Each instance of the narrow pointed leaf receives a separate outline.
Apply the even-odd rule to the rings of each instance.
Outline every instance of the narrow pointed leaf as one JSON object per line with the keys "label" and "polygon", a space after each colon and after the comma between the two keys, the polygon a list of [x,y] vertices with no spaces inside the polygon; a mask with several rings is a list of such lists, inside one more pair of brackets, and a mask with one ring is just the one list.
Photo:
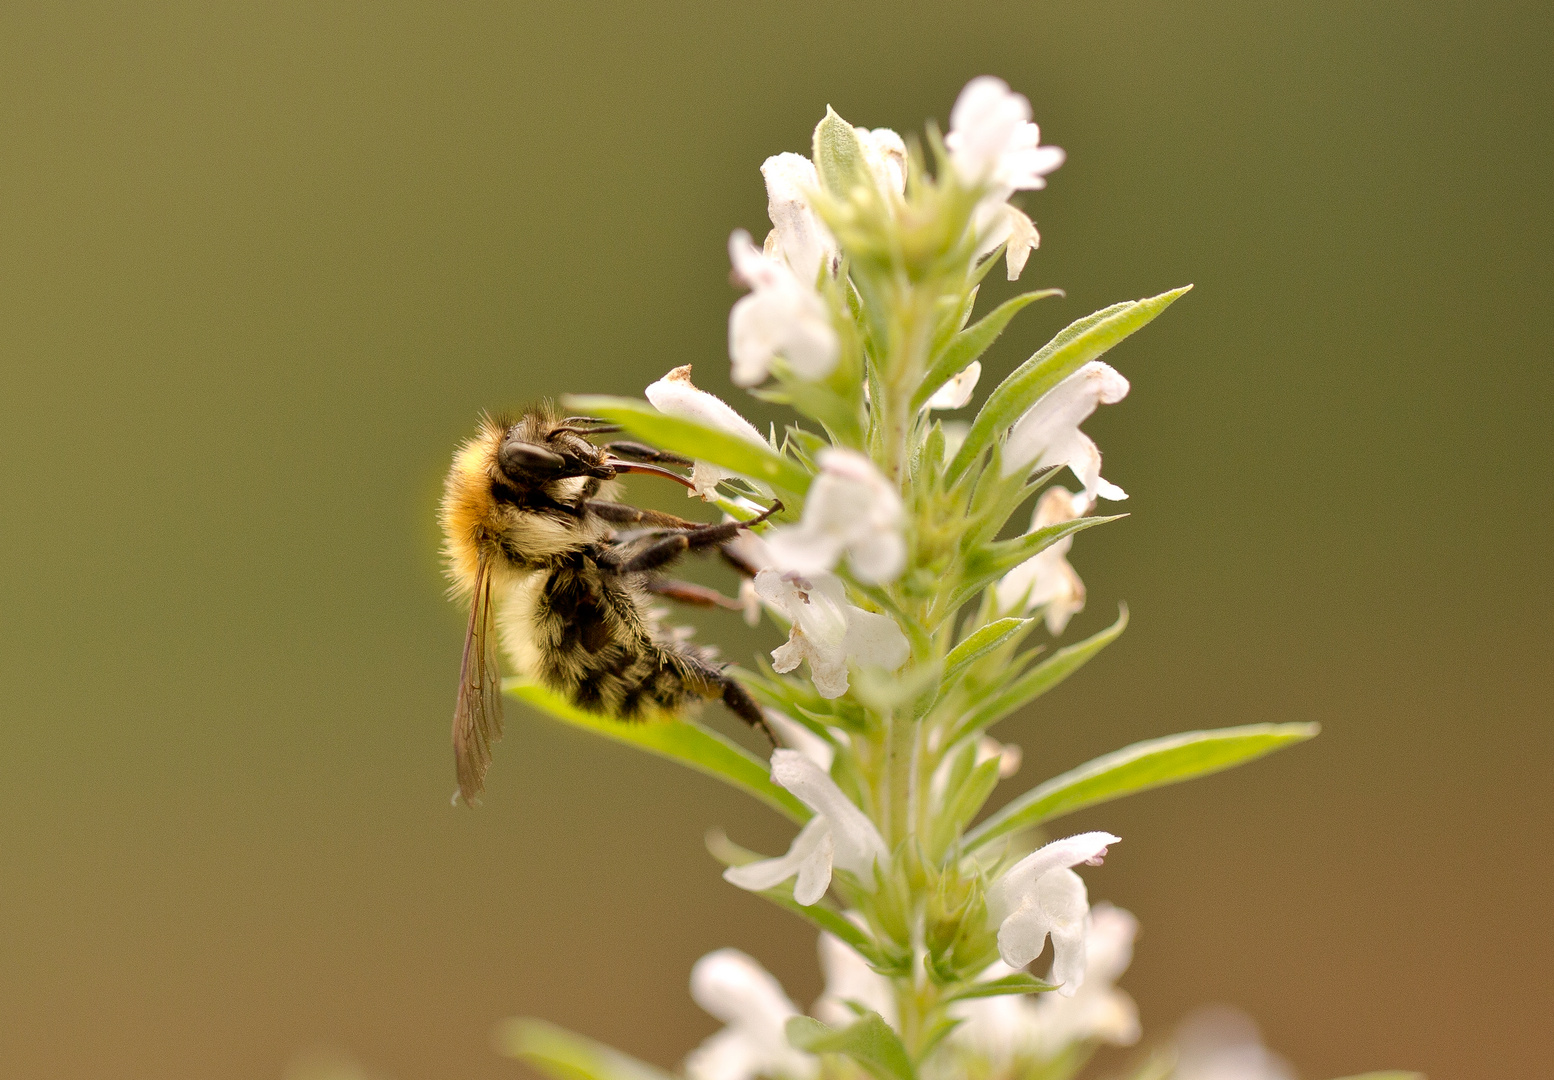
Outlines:
{"label": "narrow pointed leaf", "polygon": [[1118,620],[1110,627],[1082,641],[1061,649],[1023,674],[1008,687],[976,710],[957,728],[954,738],[959,739],[983,729],[1055,687],[1120,635],[1126,627],[1128,619],[1126,606],[1120,609]]}
{"label": "narrow pointed leaf", "polygon": [[1045,526],[1015,539],[985,545],[969,553],[962,569],[962,580],[943,609],[952,612],[1007,572],[1063,538],[1088,528],[1117,520],[1126,514],[1102,517],[1084,517]]}
{"label": "narrow pointed leaf", "polygon": [[1024,972],[1019,972],[990,981],[972,983],[948,995],[947,1000],[953,1001],[1004,995],[1042,993],[1056,990],[1057,986],[1036,978]]}
{"label": "narrow pointed leaf", "polygon": [[660,413],[645,401],[598,395],[568,395],[562,399],[568,409],[620,425],[629,432],[663,449],[715,464],[754,480],[765,482],[792,494],[801,495],[809,489],[810,477],[801,467],[772,450],[723,431],[689,420]]}
{"label": "narrow pointed leaf", "polygon": [[909,1055],[897,1035],[877,1012],[864,1013],[858,1021],[843,1029],[832,1028],[808,1017],[799,1016],[788,1019],[786,1033],[790,1045],[810,1053],[837,1053],[849,1057],[879,1080],[915,1080],[915,1073]]}
{"label": "narrow pointed leaf", "polygon": [[675,1080],[670,1074],[595,1041],[542,1020],[531,1018],[512,1018],[498,1024],[491,1037],[498,1052],[524,1061],[554,1080]]}
{"label": "narrow pointed leaf", "polygon": [[998,837],[1101,802],[1221,771],[1315,736],[1320,728],[1316,723],[1258,724],[1216,730],[1189,732],[1135,744],[1092,761],[1044,783],[1002,808],[967,835],[966,850],[972,850]]}
{"label": "narrow pointed leaf", "polygon": [[923,381],[911,399],[911,408],[914,412],[922,408],[937,390],[986,352],[1019,310],[1038,299],[1062,295],[1061,289],[1046,289],[1023,294],[1006,301],[976,323],[956,334],[941,353],[933,359]]}
{"label": "narrow pointed leaf", "polygon": [[811,812],[788,792],[771,781],[767,765],[732,741],[690,719],[672,718],[623,721],[585,712],[549,689],[522,678],[504,680],[504,691],[556,720],[675,761],[741,789],[774,808],[799,824],[811,818]]}
{"label": "narrow pointed leaf", "polygon": [[989,397],[976,418],[967,437],[948,468],[947,477],[952,482],[960,477],[1003,432],[1042,396],[1089,361],[1096,359],[1161,313],[1168,306],[1192,287],[1188,286],[1153,297],[1115,305],[1071,324],[1006,378]]}
{"label": "narrow pointed leaf", "polygon": [[862,146],[852,125],[828,106],[826,115],[815,129],[813,139],[813,154],[817,173],[822,185],[836,197],[846,199],[854,187],[870,183],[870,174]]}
{"label": "narrow pointed leaf", "polygon": [[1003,618],[981,627],[955,646],[946,658],[943,682],[947,686],[953,684],[966,669],[1002,645],[1015,638],[1021,630],[1034,620],[1026,618]]}

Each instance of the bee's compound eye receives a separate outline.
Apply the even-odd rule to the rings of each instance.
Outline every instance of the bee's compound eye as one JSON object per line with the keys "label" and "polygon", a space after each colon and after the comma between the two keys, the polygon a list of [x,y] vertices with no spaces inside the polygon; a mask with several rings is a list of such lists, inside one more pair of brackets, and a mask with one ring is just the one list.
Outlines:
{"label": "bee's compound eye", "polygon": [[510,439],[503,442],[498,452],[497,461],[500,470],[509,478],[520,483],[553,478],[566,471],[566,460],[561,456],[532,443]]}

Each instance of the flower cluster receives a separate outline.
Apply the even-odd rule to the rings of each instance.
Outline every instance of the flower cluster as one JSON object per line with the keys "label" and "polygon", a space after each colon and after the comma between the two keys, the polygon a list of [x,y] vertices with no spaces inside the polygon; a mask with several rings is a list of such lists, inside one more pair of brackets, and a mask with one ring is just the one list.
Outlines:
{"label": "flower cluster", "polygon": [[[987,730],[1074,672],[1120,634],[1126,619],[1053,652],[1032,640],[1040,625],[1056,637],[1085,606],[1085,587],[1067,559],[1076,533],[1111,519],[1091,515],[1098,501],[1127,498],[1103,476],[1100,450],[1080,428],[1099,406],[1123,400],[1129,381],[1099,358],[1187,290],[1116,305],[1072,323],[986,393],[968,424],[937,415],[969,406],[982,385],[982,355],[1021,309],[1057,291],[1022,293],[972,320],[982,281],[1001,257],[1010,281],[1019,278],[1039,240],[1032,219],[1010,199],[1043,188],[1064,152],[1042,144],[1027,100],[996,78],[977,78],[960,93],[943,139],[907,140],[889,129],[856,127],[830,111],[817,127],[809,155],[778,153],[762,165],[771,229],[760,247],[741,229],[729,238],[734,279],[746,289],[728,316],[732,383],[797,412],[798,420],[766,435],[679,366],[646,389],[647,402],[580,396],[568,404],[693,461],[691,492],[751,527],[723,549],[749,575],[739,603],[752,621],[767,615],[785,638],[741,678],[784,743],[764,764],[682,718],[673,739],[652,739],[641,725],[615,733],[723,778],[789,815],[799,827],[785,854],[760,855],[716,832],[708,842],[729,883],[767,898],[816,926],[827,989],[806,1015],[752,956],[727,948],[702,957],[691,974],[692,997],[726,1025],[685,1059],[689,1080],[909,1080],[957,1077],[1067,1080],[1098,1045],[1128,1045],[1140,1038],[1136,1008],[1115,983],[1129,965],[1137,923],[1125,910],[1091,902],[1080,868],[1098,865],[1120,838],[1099,830],[1049,838],[1060,814],[1249,759],[1315,734],[1309,725],[1261,725],[1169,736],[1128,747],[1048,780],[983,816],[994,789],[1020,769],[1022,750],[992,740]],[[578,1042],[555,1049],[553,1032],[517,1051],[558,1077],[629,1080],[648,1068]],[[525,700],[575,716],[528,686]],[[1067,469],[1078,492],[1050,482]],[[1028,506],[1029,529],[1008,526]],[[772,520],[751,520],[779,500]]]}

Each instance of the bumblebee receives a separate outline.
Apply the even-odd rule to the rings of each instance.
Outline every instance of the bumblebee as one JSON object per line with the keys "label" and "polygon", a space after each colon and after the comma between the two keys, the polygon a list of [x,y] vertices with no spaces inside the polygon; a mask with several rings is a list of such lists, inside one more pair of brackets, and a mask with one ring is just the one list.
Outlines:
{"label": "bumblebee", "polygon": [[[676,714],[693,700],[719,698],[739,717],[776,744],[755,700],[705,651],[686,643],[684,632],[661,628],[650,605],[654,595],[702,606],[738,606],[711,588],[662,579],[658,573],[686,552],[717,549],[782,508],[780,501],[750,521],[703,524],[613,501],[621,473],[644,472],[691,484],[665,465],[690,465],[688,460],[628,441],[597,446],[588,439],[620,430],[588,417],[562,418],[545,405],[513,418],[483,416],[478,433],[459,448],[446,481],[439,514],[454,592],[469,600],[469,613],[452,734],[460,796],[470,805],[479,794],[501,726],[501,691],[496,632],[518,669],[588,711],[631,722],[653,712]],[[725,550],[723,557],[748,574],[755,571]]]}

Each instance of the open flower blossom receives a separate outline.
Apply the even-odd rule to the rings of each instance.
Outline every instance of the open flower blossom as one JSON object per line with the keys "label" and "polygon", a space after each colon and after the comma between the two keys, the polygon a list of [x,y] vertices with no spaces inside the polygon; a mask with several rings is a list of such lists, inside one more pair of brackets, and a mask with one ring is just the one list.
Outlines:
{"label": "open flower blossom", "polygon": [[1049,934],[1053,941],[1052,979],[1064,996],[1073,997],[1085,980],[1089,906],[1085,884],[1071,868],[1080,864],[1099,865],[1109,845],[1121,839],[1107,832],[1090,832],[1051,842],[1019,861],[994,883],[989,893],[989,914],[999,922],[998,943],[1001,959],[1013,969],[1023,969],[1042,953]]}
{"label": "open flower blossom", "polygon": [[[1130,963],[1137,921],[1130,913],[1101,902],[1092,911],[1086,942],[1085,982],[1073,998],[1051,993],[1033,996],[1011,995],[966,1000],[951,1006],[951,1014],[963,1022],[951,1037],[963,1046],[985,1056],[1002,1069],[1018,1059],[1051,1060],[1073,1045],[1094,1041],[1121,1046],[1134,1045],[1140,1034],[1137,1010],[1131,998],[1113,985]],[[998,961],[980,975],[984,982],[1011,975],[1013,969]]]}
{"label": "open flower blossom", "polygon": [[845,552],[854,575],[865,584],[880,584],[895,580],[905,566],[906,547],[902,534],[904,510],[900,495],[867,457],[849,449],[829,448],[819,454],[820,471],[810,486],[800,524],[773,528],[765,537],[777,567],[807,575],[833,570]]}
{"label": "open flower blossom", "polygon": [[[1072,616],[1083,609],[1085,602],[1085,586],[1065,557],[1074,541],[1071,534],[1053,543],[1004,575],[996,589],[997,600],[1001,610],[1043,611],[1048,632],[1055,635],[1062,633]],[[1035,508],[1029,532],[1078,518],[1089,512],[1091,500],[1082,494],[1073,494],[1058,485],[1044,491]]]}
{"label": "open flower blossom", "polygon": [[894,1028],[898,1021],[895,993],[889,980],[873,970],[857,952],[836,936],[823,932],[819,939],[819,957],[825,980],[825,990],[812,1007],[813,1016],[834,1027],[844,1027],[856,1021],[857,1013],[847,1003],[853,1003],[878,1014]]}
{"label": "open flower blossom", "polygon": [[856,126],[854,130],[863,148],[865,161],[880,191],[886,195],[904,195],[906,185],[907,157],[906,146],[901,136],[892,129],[884,128],[869,129]]}
{"label": "open flower blossom", "polygon": [[[763,448],[767,448],[767,442],[752,424],[719,397],[696,388],[691,379],[692,365],[684,365],[673,369],[645,389],[645,396],[658,411],[666,415],[697,422],[722,431]],[[713,464],[699,460],[694,463],[691,480],[695,488],[687,494],[711,501],[718,483],[734,474]]]}
{"label": "open flower blossom", "polygon": [[728,1025],[707,1039],[685,1059],[685,1069],[688,1080],[753,1080],[758,1077],[786,1080],[810,1080],[819,1073],[816,1059],[788,1045],[784,1024],[799,1012],[775,978],[753,959],[737,949],[723,948],[701,957],[691,971],[691,995],[700,1007]]}
{"label": "open flower blossom", "polygon": [[1100,477],[1101,455],[1095,443],[1079,429],[1100,404],[1112,404],[1122,400],[1130,390],[1128,380],[1104,362],[1091,360],[1040,398],[1012,426],[1003,451],[1003,475],[1008,476],[1020,471],[1066,465],[1083,485],[1086,498],[1127,499],[1126,491]]}
{"label": "open flower blossom", "polygon": [[1040,130],[1031,120],[1030,102],[999,79],[983,75],[966,84],[953,107],[945,143],[958,176],[968,185],[987,185],[990,189],[975,211],[973,225],[977,232],[979,257],[1006,243],[1008,280],[1017,280],[1032,250],[1039,246],[1039,236],[1030,217],[1008,203],[1009,196],[1016,190],[1036,190],[1045,187],[1045,177],[1064,163],[1064,152],[1058,147],[1040,145]]}
{"label": "open flower blossom", "polygon": [[800,378],[819,379],[829,374],[837,362],[839,343],[825,303],[810,282],[802,281],[786,261],[768,256],[754,246],[747,231],[736,229],[729,239],[730,255],[736,277],[753,290],[735,303],[730,315],[729,331],[733,381],[740,386],[755,386],[767,378],[772,360],[780,353]]}
{"label": "open flower blossom", "polygon": [[795,875],[794,898],[800,905],[813,905],[825,894],[836,866],[870,883],[876,859],[883,862],[888,855],[882,838],[871,820],[853,804],[824,770],[803,754],[795,750],[777,749],[771,756],[771,779],[789,791],[814,812],[815,816],[803,827],[784,856],[726,869],[723,877],[736,886],[753,891],[764,891]]}
{"label": "open flower blossom", "polygon": [[973,361],[970,365],[949,380],[929,398],[925,408],[932,410],[952,410],[962,408],[968,403],[980,377],[981,369],[980,361]]}
{"label": "open flower blossom", "polygon": [[794,670],[807,660],[816,690],[823,698],[836,699],[848,691],[848,663],[894,670],[907,661],[911,647],[897,624],[886,615],[868,612],[847,602],[841,581],[827,572],[806,576],[767,569],[757,574],[754,585],[758,597],[792,622],[788,641],[772,652],[773,668],[781,674]]}

